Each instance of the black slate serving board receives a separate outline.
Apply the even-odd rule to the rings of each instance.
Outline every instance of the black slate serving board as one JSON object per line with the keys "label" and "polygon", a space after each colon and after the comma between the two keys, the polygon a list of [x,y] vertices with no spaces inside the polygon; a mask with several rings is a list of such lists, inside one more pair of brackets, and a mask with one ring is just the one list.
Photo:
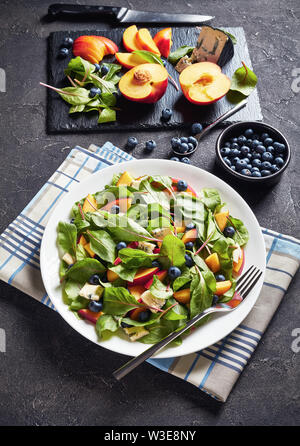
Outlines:
{"label": "black slate serving board", "polygon": [[[190,103],[186,100],[181,91],[177,92],[173,85],[169,83],[166,93],[156,104],[142,104],[126,100],[123,96],[118,102],[118,106],[121,110],[117,112],[117,121],[112,123],[97,124],[97,112],[85,113],[79,113],[75,115],[68,115],[69,106],[53,90],[48,90],[47,113],[47,133],[88,132],[95,132],[121,130],[135,130],[181,128],[187,127],[193,122],[200,122],[204,124],[209,124],[233,106],[225,97],[210,106],[197,106]],[[62,60],[57,57],[58,51],[67,32],[54,32],[50,34],[48,44],[48,83],[59,88],[67,85],[64,74],[64,70],[72,56]],[[252,68],[245,35],[243,28],[237,27],[223,29],[236,36],[237,43],[234,47],[235,54],[231,61],[224,66],[222,71],[230,77],[243,61]],[[247,107],[243,109],[227,120],[224,124],[245,120],[263,120],[257,90],[255,90],[249,98]],[[172,36],[173,42],[172,50],[186,44],[196,45],[199,30],[193,27],[173,28]],[[82,35],[102,35],[111,39],[119,46],[120,51],[124,51],[122,44],[122,35],[125,28],[116,28],[108,30],[68,32],[67,34],[74,39]],[[168,123],[161,122],[161,113],[164,108],[170,108],[174,111],[171,119]],[[179,75],[168,61],[166,67],[179,84],[178,79]],[[152,36],[161,28],[149,28]]]}

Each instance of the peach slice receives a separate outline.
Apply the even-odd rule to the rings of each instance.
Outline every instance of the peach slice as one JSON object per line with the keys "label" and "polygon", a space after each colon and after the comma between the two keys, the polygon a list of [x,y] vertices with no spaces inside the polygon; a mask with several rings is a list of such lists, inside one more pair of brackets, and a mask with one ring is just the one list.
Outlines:
{"label": "peach slice", "polygon": [[223,212],[217,213],[214,216],[216,221],[221,232],[223,232],[225,228],[228,221],[227,217],[229,217],[229,212],[228,210]]}
{"label": "peach slice", "polygon": [[139,301],[140,298],[141,300],[141,295],[146,291],[145,287],[142,285],[129,285],[128,288],[129,293],[133,296],[134,296],[137,301]]}
{"label": "peach slice", "polygon": [[170,27],[159,31],[154,37],[153,39],[163,57],[168,58],[172,44],[172,30]]}
{"label": "peach slice", "polygon": [[96,37],[105,45],[106,49],[106,54],[104,55],[111,54],[115,54],[119,49],[117,45],[111,40],[103,36],[94,36]]}
{"label": "peach slice", "polygon": [[188,243],[189,242],[194,242],[197,238],[197,231],[196,229],[192,229],[190,230],[189,230],[183,235],[182,240],[184,244]]}
{"label": "peach slice", "polygon": [[183,304],[186,304],[190,302],[190,289],[184,289],[182,290],[181,290],[174,292],[174,299]]}
{"label": "peach slice", "polygon": [[109,282],[112,282],[118,279],[119,278],[118,273],[117,275],[114,271],[108,270],[107,271],[107,278]]}
{"label": "peach slice", "polygon": [[85,200],[82,208],[83,212],[95,212],[97,209],[97,203],[94,197],[90,194],[89,193]]}
{"label": "peach slice", "polygon": [[240,275],[243,269],[245,261],[245,255],[244,250],[245,249],[241,248],[241,253],[242,253],[240,258],[239,258],[238,262],[233,262],[233,271],[237,276]]}
{"label": "peach slice", "polygon": [[160,52],[148,29],[147,28],[143,28],[138,31],[136,38],[137,38],[138,45],[140,45],[142,49],[151,52],[160,56]]}
{"label": "peach slice", "polygon": [[[160,281],[162,281],[166,278],[168,273],[167,270],[163,270],[159,271],[155,274]],[[153,282],[153,275],[150,280],[145,283],[144,286],[146,289],[150,289],[151,286]]]}
{"label": "peach slice", "polygon": [[91,247],[90,243],[88,243],[84,245],[84,249],[88,252],[91,257],[94,258],[96,254],[95,253],[91,248]]}
{"label": "peach slice", "polygon": [[129,53],[122,53],[118,52],[114,54],[116,58],[119,63],[126,68],[130,69],[136,66],[147,63],[146,62],[146,61],[137,54]]}
{"label": "peach slice", "polygon": [[221,72],[221,68],[216,64],[209,62],[200,62],[191,65],[184,69],[180,75],[179,80],[183,93],[188,100],[194,104],[203,105],[210,104],[219,100],[229,91],[231,83],[230,79]]}
{"label": "peach slice", "polygon": [[104,312],[93,312],[88,309],[82,309],[78,310],[78,313],[82,318],[87,320],[93,323],[93,324],[97,324],[96,323],[99,318],[103,313]]}
{"label": "peach slice", "polygon": [[215,294],[219,296],[224,294],[231,288],[232,284],[233,283],[229,280],[225,281],[217,282],[216,285],[216,290]]}
{"label": "peach slice", "polygon": [[134,180],[134,179],[130,174],[130,173],[126,171],[124,172],[123,172],[119,179],[117,183],[117,186],[125,185],[126,186],[130,186]]}
{"label": "peach slice", "polygon": [[148,63],[146,64],[142,64],[133,68],[122,76],[119,82],[119,89],[123,96],[132,101],[147,103],[156,103],[164,94],[168,84],[168,72],[162,65]]}
{"label": "peach slice", "polygon": [[112,207],[116,205],[119,206],[121,212],[125,213],[130,208],[132,201],[132,199],[130,198],[122,198],[118,199],[108,203],[100,209],[110,212],[112,208]]}
{"label": "peach slice", "polygon": [[125,30],[123,34],[123,44],[125,48],[128,52],[130,52],[143,49],[140,45],[137,40],[138,29],[137,29],[136,25],[132,25]]}
{"label": "peach slice", "polygon": [[133,282],[129,282],[129,286],[132,285],[139,285],[143,284],[153,277],[154,273],[155,275],[159,269],[160,268],[155,267],[153,268],[142,268],[138,270],[134,278]]}
{"label": "peach slice", "polygon": [[72,49],[74,56],[79,56],[88,61],[94,64],[102,60],[107,53],[107,48],[102,41],[98,39],[98,36],[79,36],[74,42]]}
{"label": "peach slice", "polygon": [[217,253],[214,253],[210,255],[205,259],[205,262],[212,272],[214,273],[218,272],[221,268],[220,261],[219,263],[219,258]]}

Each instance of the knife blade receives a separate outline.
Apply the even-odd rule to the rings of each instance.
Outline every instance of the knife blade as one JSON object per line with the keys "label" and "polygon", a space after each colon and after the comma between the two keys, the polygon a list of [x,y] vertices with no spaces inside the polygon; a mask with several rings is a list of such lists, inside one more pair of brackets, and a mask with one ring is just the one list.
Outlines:
{"label": "knife blade", "polygon": [[212,20],[214,17],[207,15],[168,13],[151,12],[130,10],[130,9],[123,7],[101,6],[76,5],[68,4],[53,4],[49,6],[48,13],[48,17],[54,20],[63,18],[64,19],[76,19],[107,20],[119,23],[167,23],[196,24],[206,22]]}

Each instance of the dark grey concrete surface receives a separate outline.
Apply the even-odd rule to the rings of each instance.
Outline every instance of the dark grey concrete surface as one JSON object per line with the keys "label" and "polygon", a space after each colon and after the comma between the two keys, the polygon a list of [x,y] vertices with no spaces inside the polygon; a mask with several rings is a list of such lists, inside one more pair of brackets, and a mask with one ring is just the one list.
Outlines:
{"label": "dark grey concrete surface", "polygon": [[[256,351],[237,384],[226,404],[216,402],[194,387],[145,364],[120,383],[114,381],[110,373],[124,362],[125,357],[107,351],[92,344],[78,335],[57,314],[4,283],[0,283],[0,328],[5,329],[7,338],[7,353],[0,353],[0,425],[172,425],[299,425],[299,377],[300,355],[291,350],[292,330],[300,326],[299,295],[299,275],[293,281],[283,302]],[[86,147],[91,143],[101,144],[109,140],[123,148],[128,133],[50,136],[45,133],[45,108],[46,92],[38,83],[46,80],[46,38],[51,30],[87,29],[86,23],[40,22],[50,2],[46,0],[16,1],[0,0],[0,67],[5,69],[7,76],[7,93],[0,93],[0,233],[13,220],[63,160],[72,146],[79,144]],[[142,10],[151,8],[158,11],[199,12],[215,15],[216,26],[244,26],[254,67],[259,79],[258,89],[265,121],[282,130],[290,142],[292,149],[292,161],[281,182],[271,190],[263,188],[258,192],[238,188],[253,209],[261,225],[299,238],[299,189],[299,96],[291,88],[293,70],[299,66],[299,2],[295,0],[211,1],[185,0],[145,1],[105,0],[105,4],[124,5]],[[201,150],[192,157],[193,164],[214,172],[214,145],[219,131],[215,130],[203,142]],[[159,143],[153,157],[168,158],[169,140],[177,132],[163,133],[138,133],[140,142],[153,138]],[[133,154],[139,158],[145,158],[143,150],[139,149]],[[88,24],[91,29],[104,28],[103,24]],[[94,0],[87,0],[80,3],[95,4]]]}

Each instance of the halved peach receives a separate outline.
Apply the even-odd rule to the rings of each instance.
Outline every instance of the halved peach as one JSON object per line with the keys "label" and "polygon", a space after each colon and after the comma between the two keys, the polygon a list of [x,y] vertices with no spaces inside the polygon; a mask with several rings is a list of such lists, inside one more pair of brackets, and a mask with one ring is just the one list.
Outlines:
{"label": "halved peach", "polygon": [[181,303],[184,304],[186,304],[190,302],[190,289],[182,289],[184,290],[180,290],[173,293],[175,294],[173,295],[175,299],[176,300]]}
{"label": "halved peach", "polygon": [[166,58],[168,58],[172,44],[172,30],[170,27],[159,31],[154,37],[153,39],[159,50],[162,55]]}
{"label": "halved peach", "polygon": [[231,83],[230,79],[221,72],[221,68],[216,64],[209,62],[200,62],[191,65],[184,69],[180,75],[179,80],[183,93],[190,102],[200,105],[206,105],[215,102],[220,99],[229,91]]}
{"label": "halved peach", "polygon": [[95,212],[97,209],[97,203],[94,197],[90,194],[89,193],[85,200],[82,208],[83,212]]}
{"label": "halved peach", "polygon": [[122,53],[118,52],[114,54],[119,63],[126,68],[130,69],[136,66],[147,63],[146,62],[142,57],[141,58],[138,54],[128,53]]}
{"label": "halved peach", "polygon": [[119,206],[121,212],[125,213],[130,208],[132,201],[132,199],[130,198],[122,198],[118,199],[108,203],[100,209],[110,212],[112,208],[112,207],[116,205]]}
{"label": "halved peach", "polygon": [[140,45],[137,40],[137,36],[138,30],[136,26],[137,25],[131,25],[124,31],[123,36],[123,44],[126,50],[130,52],[143,49]]}
{"label": "halved peach", "polygon": [[151,52],[160,56],[160,52],[149,31],[147,28],[143,28],[138,31],[138,32],[136,36],[137,41],[139,46],[144,50]]}
{"label": "halved peach", "polygon": [[215,294],[219,296],[224,294],[231,288],[232,284],[233,283],[229,280],[227,280],[225,281],[217,282],[216,285],[216,290]]}
{"label": "halved peach", "polygon": [[225,228],[228,221],[227,217],[229,217],[229,212],[228,210],[223,212],[217,213],[214,216],[216,221],[221,232],[223,232]]}
{"label": "halved peach", "polygon": [[123,75],[119,82],[119,90],[128,100],[145,103],[156,103],[164,94],[168,84],[168,73],[166,69],[159,64],[153,64],[150,63],[146,64],[142,64],[133,68]]}
{"label": "halved peach", "polygon": [[189,230],[183,235],[182,240],[184,244],[188,243],[189,242],[194,242],[197,238],[197,231],[196,229],[192,229],[190,230]]}
{"label": "halved peach", "polygon": [[205,262],[212,272],[214,273],[218,272],[221,268],[221,267],[218,255],[217,253],[212,253],[212,254],[208,256],[205,260]]}

